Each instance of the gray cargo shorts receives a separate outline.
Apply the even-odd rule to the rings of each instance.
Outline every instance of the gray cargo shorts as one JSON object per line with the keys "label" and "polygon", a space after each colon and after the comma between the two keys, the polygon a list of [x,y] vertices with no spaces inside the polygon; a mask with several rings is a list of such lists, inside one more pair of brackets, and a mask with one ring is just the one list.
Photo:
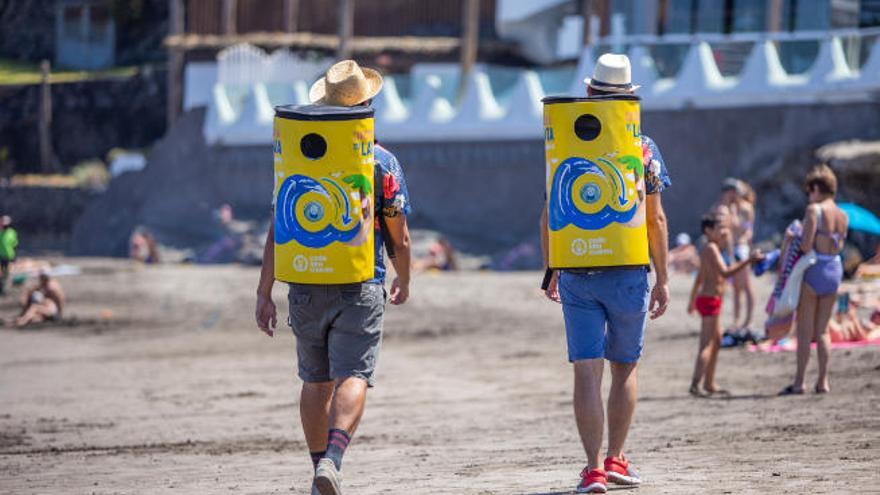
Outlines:
{"label": "gray cargo shorts", "polygon": [[383,284],[364,283],[333,285],[290,284],[289,286],[289,323],[296,337],[299,377],[305,382],[323,382],[350,377],[357,377],[366,381],[371,388],[374,384],[373,376],[381,342],[386,295]]}

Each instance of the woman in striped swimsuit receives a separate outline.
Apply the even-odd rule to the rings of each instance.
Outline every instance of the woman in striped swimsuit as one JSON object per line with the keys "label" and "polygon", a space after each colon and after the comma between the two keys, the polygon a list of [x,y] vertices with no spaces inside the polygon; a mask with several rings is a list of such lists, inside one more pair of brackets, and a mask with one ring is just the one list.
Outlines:
{"label": "woman in striped swimsuit", "polygon": [[810,355],[810,343],[816,341],[819,367],[819,374],[815,387],[815,393],[826,393],[830,391],[828,376],[828,366],[830,355],[830,339],[828,328],[843,272],[840,256],[848,227],[848,217],[834,202],[837,189],[837,180],[832,170],[826,165],[818,165],[809,172],[805,181],[805,189],[810,203],[806,209],[802,242],[800,248],[805,254],[814,249],[818,259],[804,274],[796,315],[797,335],[797,368],[794,383],[782,390],[781,395],[802,394],[805,389],[805,373]]}

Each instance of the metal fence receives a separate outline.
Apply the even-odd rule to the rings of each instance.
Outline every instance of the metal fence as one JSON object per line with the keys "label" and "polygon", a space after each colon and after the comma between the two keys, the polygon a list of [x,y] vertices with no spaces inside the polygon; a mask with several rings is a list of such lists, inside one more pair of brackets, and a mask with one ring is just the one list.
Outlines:
{"label": "metal fence", "polygon": [[[461,32],[463,2],[456,0],[357,0],[354,4],[354,34],[358,36],[459,36]],[[285,31],[285,0],[237,0],[235,11],[235,32],[240,33]],[[297,31],[319,33],[335,33],[337,29],[336,1],[332,0],[298,0],[298,13],[295,27]],[[185,17],[186,32],[194,34],[223,34],[223,0],[188,0],[186,4]],[[497,0],[480,0],[480,30],[484,38],[495,37],[494,21]]]}

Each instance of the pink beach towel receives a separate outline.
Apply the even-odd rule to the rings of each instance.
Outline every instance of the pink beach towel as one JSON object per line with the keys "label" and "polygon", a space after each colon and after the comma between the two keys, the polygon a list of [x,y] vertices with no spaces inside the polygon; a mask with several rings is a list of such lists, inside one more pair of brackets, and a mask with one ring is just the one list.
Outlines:
{"label": "pink beach towel", "polygon": [[[749,352],[756,352],[775,353],[789,351],[796,351],[797,346],[795,339],[786,339],[777,343],[767,346],[755,345],[753,344],[747,347]],[[859,348],[873,346],[880,346],[880,339],[868,340],[849,342],[840,342],[832,343],[831,347],[835,350]],[[816,343],[811,343],[811,349],[816,349]]]}

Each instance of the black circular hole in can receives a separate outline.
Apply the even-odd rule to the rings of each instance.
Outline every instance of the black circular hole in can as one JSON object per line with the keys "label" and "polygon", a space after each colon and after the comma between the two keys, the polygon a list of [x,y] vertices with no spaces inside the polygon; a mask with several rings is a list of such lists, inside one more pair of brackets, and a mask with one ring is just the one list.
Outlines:
{"label": "black circular hole in can", "polygon": [[300,144],[300,148],[303,155],[307,158],[314,160],[316,160],[324,156],[327,150],[327,143],[323,137],[316,133],[311,133],[302,137]]}
{"label": "black circular hole in can", "polygon": [[601,123],[597,117],[591,114],[583,114],[577,118],[574,124],[574,133],[582,140],[587,141],[591,141],[597,138],[601,131]]}

